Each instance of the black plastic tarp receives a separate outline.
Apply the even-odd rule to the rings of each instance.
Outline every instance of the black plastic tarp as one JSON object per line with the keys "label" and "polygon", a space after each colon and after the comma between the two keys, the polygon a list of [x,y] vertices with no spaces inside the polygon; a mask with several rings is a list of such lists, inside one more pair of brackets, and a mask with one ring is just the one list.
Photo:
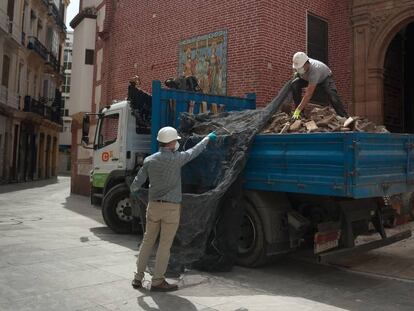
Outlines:
{"label": "black plastic tarp", "polygon": [[182,211],[179,228],[171,250],[170,266],[177,267],[192,264],[201,269],[210,270],[228,270],[232,266],[237,248],[237,243],[242,213],[237,202],[241,192],[243,170],[248,158],[249,149],[254,139],[255,135],[261,131],[275,112],[284,104],[290,100],[290,80],[272,101],[265,108],[253,110],[245,110],[237,112],[224,112],[217,114],[208,113],[195,115],[182,114],[179,131],[181,138],[181,151],[192,147],[211,131],[216,131],[218,138],[216,142],[210,142],[205,152],[184,167],[182,171],[183,191]]}

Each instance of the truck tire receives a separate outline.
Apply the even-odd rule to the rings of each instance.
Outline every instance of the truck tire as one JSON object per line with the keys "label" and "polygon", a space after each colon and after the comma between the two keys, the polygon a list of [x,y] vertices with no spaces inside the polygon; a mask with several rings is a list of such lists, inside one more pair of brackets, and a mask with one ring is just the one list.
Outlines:
{"label": "truck tire", "polygon": [[122,183],[117,185],[110,189],[104,197],[102,204],[102,212],[103,218],[107,226],[117,233],[125,234],[133,232],[133,226],[134,218],[131,213],[130,190],[126,184]]}
{"label": "truck tire", "polygon": [[252,204],[248,201],[244,199],[245,209],[245,214],[242,221],[241,235],[239,241],[237,264],[242,266],[251,267],[257,267],[267,263],[266,248],[266,244],[263,226],[260,216]]}

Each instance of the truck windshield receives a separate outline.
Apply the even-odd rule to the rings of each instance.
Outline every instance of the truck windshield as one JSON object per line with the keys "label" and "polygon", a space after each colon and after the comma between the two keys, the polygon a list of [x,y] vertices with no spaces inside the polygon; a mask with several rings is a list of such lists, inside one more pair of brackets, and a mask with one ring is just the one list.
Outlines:
{"label": "truck windshield", "polygon": [[104,147],[113,143],[117,140],[118,127],[119,123],[119,114],[110,114],[112,115],[107,115],[103,117],[100,121],[98,140],[97,147],[98,149]]}

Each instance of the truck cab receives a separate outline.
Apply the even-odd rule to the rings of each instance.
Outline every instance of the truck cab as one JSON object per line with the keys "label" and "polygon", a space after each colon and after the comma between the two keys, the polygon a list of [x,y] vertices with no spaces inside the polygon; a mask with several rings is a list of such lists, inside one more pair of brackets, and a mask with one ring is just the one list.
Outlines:
{"label": "truck cab", "polygon": [[[91,188],[91,204],[102,204],[104,219],[107,224],[115,231],[121,233],[128,233],[139,227],[133,217],[131,211],[131,203],[129,197],[129,189],[127,185],[136,173],[146,155],[150,154],[151,142],[151,138],[149,134],[141,133],[139,128],[136,125],[134,113],[128,101],[120,101],[102,109],[97,115],[97,119],[96,130],[91,148],[93,148],[93,167],[90,174]],[[83,141],[87,144],[88,130],[88,125],[90,122],[90,116],[95,114],[86,114],[84,118],[84,126]]]}

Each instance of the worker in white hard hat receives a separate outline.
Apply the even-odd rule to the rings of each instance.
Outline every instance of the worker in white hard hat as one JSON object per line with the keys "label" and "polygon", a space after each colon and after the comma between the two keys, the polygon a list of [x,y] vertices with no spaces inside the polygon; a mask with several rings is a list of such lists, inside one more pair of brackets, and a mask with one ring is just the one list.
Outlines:
{"label": "worker in white hard hat", "polygon": [[[304,52],[296,52],[293,57],[293,62],[292,66],[295,71],[295,79],[291,82],[291,87],[295,108],[293,116],[294,120],[300,118],[301,113],[312,98],[317,99],[318,95],[326,98],[333,107],[338,115],[344,117],[348,117],[348,114],[344,108],[340,98],[334,81],[332,77],[332,72],[328,66],[322,62],[308,57]],[[306,91],[302,99],[302,89],[306,87]]]}
{"label": "worker in white hard hat", "polygon": [[171,127],[164,127],[159,130],[157,138],[160,147],[159,152],[145,158],[143,165],[139,171],[131,186],[131,195],[136,196],[137,192],[149,177],[149,202],[147,206],[146,219],[146,228],[140,248],[139,255],[137,261],[137,266],[132,285],[136,289],[141,288],[145,270],[154,244],[159,236],[159,244],[156,256],[154,272],[151,285],[151,291],[171,291],[179,289],[176,284],[169,284],[165,279],[164,275],[168,265],[170,254],[170,249],[179,225],[182,195],[181,190],[181,167],[198,156],[206,147],[209,141],[214,141],[217,137],[213,131],[191,149],[179,152],[179,142],[180,138],[175,128]]}

